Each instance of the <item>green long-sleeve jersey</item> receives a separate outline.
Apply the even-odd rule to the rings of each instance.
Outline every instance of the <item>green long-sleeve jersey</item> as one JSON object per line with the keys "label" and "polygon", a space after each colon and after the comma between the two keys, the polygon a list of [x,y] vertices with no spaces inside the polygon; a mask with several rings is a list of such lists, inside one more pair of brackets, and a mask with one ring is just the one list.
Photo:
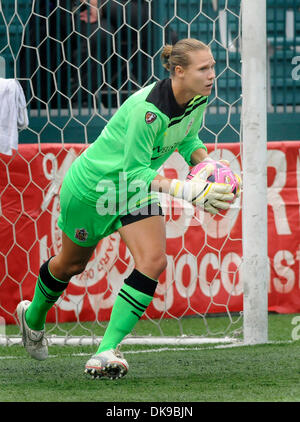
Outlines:
{"label": "green long-sleeve jersey", "polygon": [[191,154],[199,148],[207,149],[198,136],[203,115],[208,99],[200,95],[196,96],[183,108],[178,105],[173,94],[171,83],[171,79],[167,78],[143,88],[129,97],[112,117],[99,136],[74,162],[68,172],[65,180],[68,187],[76,197],[91,204],[96,204],[101,188],[101,183],[108,180],[114,183],[117,190],[120,183],[120,173],[126,176],[127,185],[138,180],[143,181],[149,189],[151,183],[158,173],[158,170],[176,148],[190,166]]}

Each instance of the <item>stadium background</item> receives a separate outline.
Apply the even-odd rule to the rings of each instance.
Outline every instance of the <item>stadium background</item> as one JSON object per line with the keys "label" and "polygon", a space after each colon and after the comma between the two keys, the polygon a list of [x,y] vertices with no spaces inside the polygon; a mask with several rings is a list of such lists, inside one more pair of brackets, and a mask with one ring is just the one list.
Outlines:
{"label": "stadium background", "polygon": [[[73,151],[80,153],[87,143],[94,141],[119,104],[139,86],[166,76],[159,60],[159,54],[164,38],[168,43],[187,36],[195,37],[210,44],[217,63],[216,69],[217,77],[200,135],[211,151],[216,147],[230,150],[240,163],[241,60],[238,39],[240,31],[239,10],[240,0],[203,0],[201,11],[198,1],[179,1],[174,16],[174,0],[151,1],[151,20],[142,11],[142,1],[137,1],[137,18],[134,22],[131,2],[118,2],[114,19],[109,5],[106,10],[107,34],[114,33],[115,55],[111,35],[106,38],[105,62],[100,71],[96,57],[87,57],[87,41],[92,35],[92,26],[87,25],[83,36],[78,10],[74,15],[75,33],[71,28],[70,20],[63,15],[78,7],[78,3],[66,0],[60,9],[55,1],[34,2],[32,10],[25,1],[1,1],[0,28],[0,76],[20,79],[27,101],[30,122],[28,128],[19,133],[19,153],[9,157],[1,155],[1,235],[3,240],[0,248],[1,313],[7,322],[15,322],[14,309],[21,296],[30,298],[39,264],[48,255],[40,256],[40,243],[49,241],[50,235],[45,227],[51,226],[57,192],[45,203],[42,191],[46,192],[50,184],[39,158],[54,153],[59,168],[71,162]],[[268,137],[270,156],[269,185],[274,187],[269,200],[281,198],[280,211],[277,216],[272,205],[269,210],[270,238],[270,309],[279,312],[300,312],[299,201],[299,143],[300,71],[296,71],[300,53],[300,11],[296,0],[267,0],[268,71]],[[242,310],[242,297],[240,287],[236,284],[226,305],[213,307],[211,299],[203,302],[203,308],[196,309],[200,292],[195,289],[194,303],[190,304],[187,298],[181,308],[175,307],[177,315],[209,311],[222,312]],[[78,282],[68,296],[76,301],[74,307],[69,309],[67,300],[60,308],[62,320],[72,320],[79,312],[78,304],[82,298],[82,285]],[[241,254],[241,219],[238,215],[231,237],[222,253]],[[106,292],[93,289],[100,286],[89,285],[89,293],[95,302]],[[163,310],[158,299],[156,308],[150,309],[150,316],[161,317]],[[104,297],[108,304],[99,319],[107,319],[111,304],[109,297]],[[80,318],[88,320],[91,309],[87,307]],[[95,313],[99,312],[99,302],[89,305]],[[100,88],[91,96],[94,79]],[[123,22],[122,3],[126,5],[126,23]],[[226,303],[225,290],[220,293],[220,303]],[[67,35],[61,33],[61,23],[64,18]],[[218,249],[222,243],[213,240],[210,246]],[[166,317],[175,314],[171,306],[165,313]],[[124,254],[122,265],[128,261],[124,250],[118,250]],[[238,259],[233,272],[235,275],[239,264]],[[51,237],[58,235],[52,227]],[[46,17],[51,18],[51,25],[47,25]],[[46,248],[49,254],[51,246],[47,243]],[[49,319],[55,320],[54,310]],[[44,211],[39,212],[43,201]],[[100,38],[101,34],[96,32],[94,36]],[[183,282],[183,296],[186,289]]]}
{"label": "stadium background", "polygon": [[[108,31],[114,34],[116,55],[113,51],[112,37],[107,37],[105,65],[106,82],[99,71],[97,75],[89,73],[94,59],[87,59],[87,40],[95,30],[92,25],[85,35],[80,23],[79,10],[74,15],[76,31],[73,32],[70,20],[66,19],[66,33],[62,37],[60,25],[64,9],[71,11],[81,3],[73,0],[35,2],[33,12],[25,0],[1,2],[2,11],[0,17],[0,53],[5,62],[6,78],[16,77],[22,81],[31,114],[30,130],[24,130],[20,135],[20,142],[82,142],[86,137],[90,143],[97,137],[103,125],[115,109],[117,93],[121,102],[140,85],[168,76],[160,64],[159,54],[164,37],[169,44],[180,38],[191,36],[210,44],[216,60],[217,85],[218,91],[211,94],[211,101],[207,113],[206,125],[212,131],[199,134],[207,142],[215,141],[215,135],[225,128],[219,135],[220,142],[235,142],[240,140],[235,130],[225,127],[228,111],[227,104],[241,105],[241,61],[240,52],[238,47],[240,0],[203,0],[201,12],[199,0],[177,2],[177,10],[174,16],[174,0],[151,0],[151,20],[148,16],[149,10],[147,1],[137,0],[138,16],[132,19],[131,1],[119,1],[112,18],[109,4],[117,2],[103,2],[107,4],[106,18]],[[292,78],[292,72],[299,61],[291,61],[300,54],[300,18],[299,5],[296,0],[267,0],[268,74],[268,141],[299,140],[299,79]],[[95,112],[92,95],[84,95],[87,91],[91,91],[92,77],[97,79],[98,92],[96,92],[98,111],[102,116],[94,116]],[[240,116],[238,112],[231,120],[233,128],[239,129]],[[227,4],[227,29],[219,14]],[[82,68],[87,74],[85,81],[79,81],[77,68]],[[78,115],[69,121],[70,109],[75,104]],[[47,36],[46,19],[50,14],[51,20],[50,36]],[[123,20],[123,10],[121,4],[126,4],[126,25]],[[214,106],[218,112],[218,121],[211,115]],[[66,64],[62,64],[63,55],[61,41],[63,41]],[[45,116],[46,103],[51,118]],[[140,14],[143,3],[147,9]],[[231,42],[231,47],[226,51],[226,44]],[[69,116],[62,116],[66,108]],[[83,48],[72,51],[81,44]],[[61,4],[63,8],[57,8],[55,4]],[[53,116],[50,110],[58,110]],[[128,70],[125,65],[129,57]],[[53,83],[56,78],[57,90]],[[136,44],[139,37],[140,47]],[[101,102],[105,107],[101,111]],[[28,47],[22,48],[22,43]],[[151,63],[153,57],[153,69]]]}

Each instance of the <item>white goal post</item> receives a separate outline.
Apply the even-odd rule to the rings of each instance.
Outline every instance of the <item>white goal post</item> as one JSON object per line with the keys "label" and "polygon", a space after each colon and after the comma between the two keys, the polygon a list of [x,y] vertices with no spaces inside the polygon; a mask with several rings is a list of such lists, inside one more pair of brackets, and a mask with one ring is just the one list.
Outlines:
{"label": "white goal post", "polygon": [[268,338],[268,265],[267,230],[267,96],[267,79],[266,75],[267,63],[266,22],[266,0],[242,0],[242,93],[243,97],[242,104],[242,127],[243,199],[243,262],[241,270],[241,276],[243,281],[244,297],[244,343],[251,344],[267,342]]}

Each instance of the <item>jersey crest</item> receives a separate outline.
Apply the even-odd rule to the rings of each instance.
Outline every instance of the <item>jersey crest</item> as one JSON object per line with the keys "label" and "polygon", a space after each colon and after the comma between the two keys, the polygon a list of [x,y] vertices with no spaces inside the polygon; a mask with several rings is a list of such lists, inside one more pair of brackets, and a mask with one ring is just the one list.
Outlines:
{"label": "jersey crest", "polygon": [[145,116],[145,120],[147,124],[151,124],[152,123],[156,120],[157,116],[155,113],[149,111],[147,112],[146,112]]}
{"label": "jersey crest", "polygon": [[78,240],[83,242],[87,240],[88,236],[88,232],[83,228],[79,229],[75,229],[75,238],[78,239]]}

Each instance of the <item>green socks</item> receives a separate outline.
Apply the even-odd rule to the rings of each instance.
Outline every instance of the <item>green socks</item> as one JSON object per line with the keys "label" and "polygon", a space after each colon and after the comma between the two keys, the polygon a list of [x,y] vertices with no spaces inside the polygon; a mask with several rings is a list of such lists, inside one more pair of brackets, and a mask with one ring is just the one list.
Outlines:
{"label": "green socks", "polygon": [[34,296],[31,303],[26,312],[25,316],[26,322],[29,327],[34,330],[40,330],[44,329],[47,313],[54,304],[58,299],[66,288],[69,282],[64,282],[57,279],[52,275],[48,267],[50,259],[41,266],[39,276],[36,285],[35,289]]}
{"label": "green socks", "polygon": [[[114,303],[109,323],[106,332],[96,353],[111,349],[115,349],[118,345],[132,330],[145,311],[152,300],[157,285],[157,281],[150,278],[135,269],[125,281]],[[25,314],[26,321],[29,327],[34,330],[40,330],[44,329],[47,313],[61,295],[68,285],[68,282],[64,282],[57,279],[52,275],[48,267],[49,260],[41,266],[39,276],[36,285],[33,299]]]}
{"label": "green socks", "polygon": [[135,269],[125,281],[114,303],[109,323],[100,345],[96,353],[99,353],[111,349],[115,349],[125,336],[130,333],[138,321],[141,317],[152,300],[157,285],[157,281],[150,278]]}

